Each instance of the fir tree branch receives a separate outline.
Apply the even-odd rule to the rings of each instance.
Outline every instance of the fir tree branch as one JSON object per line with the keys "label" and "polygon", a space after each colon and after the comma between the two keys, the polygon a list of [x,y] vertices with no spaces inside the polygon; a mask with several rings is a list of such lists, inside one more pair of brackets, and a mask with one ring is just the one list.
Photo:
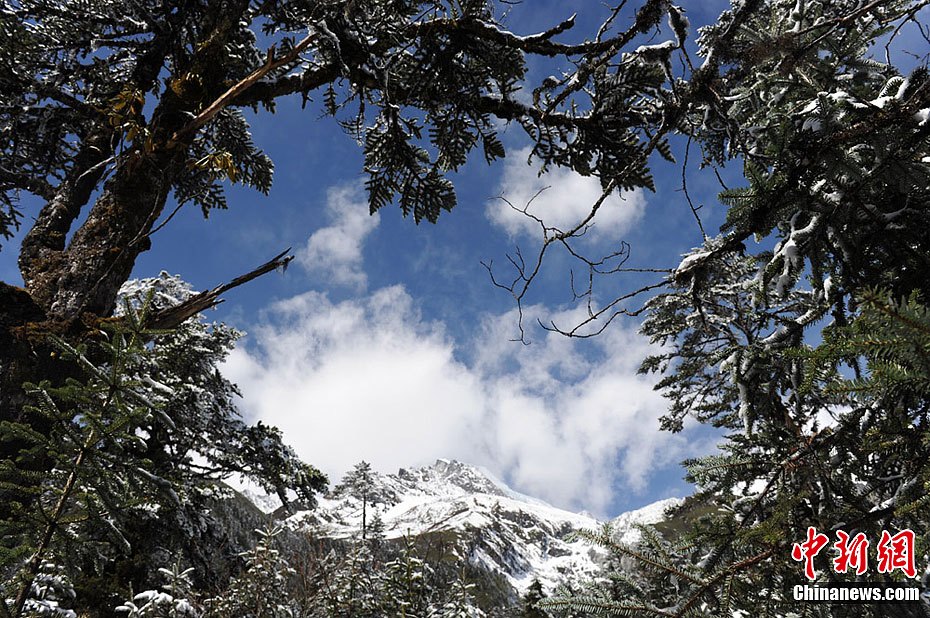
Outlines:
{"label": "fir tree branch", "polygon": [[538,606],[544,608],[578,609],[588,612],[604,613],[617,616],[633,616],[640,613],[670,618],[675,618],[677,615],[670,612],[646,605],[620,602],[608,602],[595,598],[581,596],[567,599],[546,599],[539,602]]}
{"label": "fir tree branch", "polygon": [[44,199],[49,200],[54,196],[55,190],[53,186],[45,179],[33,175],[11,171],[0,165],[0,183],[5,185],[24,189],[35,195]]}
{"label": "fir tree branch", "polygon": [[725,577],[729,577],[740,571],[742,571],[768,558],[774,554],[775,548],[771,548],[753,556],[732,564],[719,572],[703,583],[674,614],[675,618],[684,618],[692,607],[718,582]]}
{"label": "fir tree branch", "polygon": [[633,27],[614,37],[602,40],[588,41],[578,44],[564,44],[551,41],[553,37],[574,27],[574,15],[551,29],[535,35],[519,36],[502,29],[491,23],[474,18],[438,19],[412,24],[408,29],[409,34],[419,36],[438,32],[449,36],[461,33],[467,33],[484,40],[497,43],[529,53],[547,57],[612,54],[628,44],[638,35],[649,30],[663,13],[664,0],[648,0],[637,14],[637,19]]}
{"label": "fir tree branch", "polygon": [[[23,610],[34,582],[40,571],[42,563],[49,549],[61,522],[78,479],[80,471],[86,457],[90,450],[96,443],[98,438],[96,430],[92,429],[83,443],[72,464],[71,469],[43,533],[39,544],[25,566],[25,579],[14,601],[13,609],[15,618],[20,618],[23,614]],[[115,390],[111,387],[104,409],[110,405]]]}
{"label": "fir tree branch", "polygon": [[232,106],[243,107],[252,106],[262,103],[267,103],[277,98],[292,94],[305,93],[331,82],[340,76],[340,67],[334,63],[331,63],[309,69],[298,75],[288,75],[272,81],[258,81],[247,89],[239,93],[227,103]]}

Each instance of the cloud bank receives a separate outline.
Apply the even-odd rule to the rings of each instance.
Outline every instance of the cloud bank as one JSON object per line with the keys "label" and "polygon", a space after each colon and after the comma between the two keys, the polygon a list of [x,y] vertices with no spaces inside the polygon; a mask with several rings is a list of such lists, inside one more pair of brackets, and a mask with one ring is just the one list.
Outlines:
{"label": "cloud bank", "polygon": [[[554,168],[539,177],[537,165],[527,165],[530,148],[524,148],[509,155],[504,162],[504,172],[497,191],[506,201],[499,199],[491,200],[486,206],[486,215],[491,222],[500,227],[513,237],[524,235],[539,237],[541,233],[540,223],[509,206],[520,209],[527,208],[527,212],[542,220],[546,226],[565,231],[574,227],[586,217],[602,194],[600,182],[595,178],[581,176],[567,168]],[[621,194],[612,194],[602,205],[594,219],[594,224],[585,236],[593,240],[615,240],[630,229],[643,215],[646,201],[641,189]]]}
{"label": "cloud bank", "polygon": [[[363,260],[364,241],[379,224],[358,189],[343,185],[327,192],[326,226],[312,234],[297,259],[316,278],[334,286],[353,288],[358,294],[338,303],[322,290],[309,292],[271,304],[250,332],[249,340],[233,352],[223,370],[244,392],[241,407],[247,419],[277,425],[302,458],[324,470],[334,482],[362,458],[383,472],[432,463],[436,458],[453,458],[483,466],[519,490],[562,507],[607,515],[612,506],[639,492],[660,493],[649,482],[669,482],[668,470],[684,458],[710,449],[691,435],[659,432],[658,419],[667,408],[663,399],[652,390],[654,381],[635,372],[650,348],[631,323],[617,324],[594,340],[579,341],[548,333],[527,346],[510,341],[517,323],[516,310],[483,316],[468,335],[453,338],[444,324],[420,313],[416,300],[402,284],[370,291]],[[540,179],[526,162],[527,150],[507,158],[500,187],[513,204],[526,204],[542,187],[552,187],[535,198],[530,209],[550,225],[569,227],[584,217],[601,194],[599,181],[556,169]],[[639,191],[606,201],[588,238],[616,238],[640,218],[645,202]],[[488,218],[514,235],[539,232],[538,225],[499,201],[488,205]],[[550,306],[523,307],[525,324],[540,317],[571,325],[584,319],[584,308],[564,312]]]}
{"label": "cloud bank", "polygon": [[315,278],[336,285],[362,290],[367,286],[367,277],[362,268],[363,264],[362,250],[365,239],[379,224],[380,214],[369,214],[369,207],[361,188],[353,185],[344,185],[331,188],[327,191],[326,216],[331,225],[317,230],[309,238],[305,246],[296,254],[297,262]]}
{"label": "cloud bank", "polygon": [[[251,336],[252,346],[234,350],[223,372],[241,387],[244,397],[241,406],[247,418],[277,425],[301,456],[336,479],[363,458],[382,471],[427,464],[442,456],[485,466],[520,490],[566,508],[605,514],[619,492],[639,492],[646,487],[651,471],[695,453],[685,436],[659,432],[657,418],[666,407],[649,380],[635,373],[638,362],[647,352],[645,341],[629,329],[616,328],[597,338],[583,354],[578,341],[551,334],[528,347],[507,340],[517,319],[513,312],[488,316],[465,350],[450,339],[441,323],[423,318],[414,300],[401,285],[379,289],[367,297],[334,303],[324,293],[310,292],[273,304]],[[567,320],[577,316],[562,314],[554,317]],[[544,308],[530,307],[529,316]]]}

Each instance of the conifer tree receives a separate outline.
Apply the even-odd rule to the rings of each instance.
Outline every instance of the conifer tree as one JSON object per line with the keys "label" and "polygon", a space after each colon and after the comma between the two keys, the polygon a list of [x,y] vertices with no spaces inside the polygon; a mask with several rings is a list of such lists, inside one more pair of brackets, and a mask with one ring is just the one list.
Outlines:
{"label": "conifer tree", "polygon": [[[0,560],[9,614],[17,618],[35,595],[31,592],[47,561],[59,563],[77,588],[76,606],[102,612],[129,587],[150,586],[166,555],[177,554],[197,565],[197,580],[223,586],[223,563],[235,559],[210,543],[225,536],[206,507],[214,497],[217,481],[235,472],[247,476],[278,493],[294,492],[312,505],[313,493],[325,484],[325,476],[303,463],[281,442],[280,433],[265,426],[249,427],[241,421],[233,403],[234,388],[216,369],[239,334],[223,325],[207,325],[195,319],[172,331],[154,331],[145,327],[146,315],[162,306],[176,304],[192,292],[178,278],[164,276],[128,285],[120,320],[109,325],[107,338],[79,348],[58,340],[62,362],[75,362],[83,369],[82,379],[72,378],[63,387],[53,387],[47,382],[31,387],[39,404],[26,410],[42,418],[46,433],[34,431],[29,423],[1,422],[2,438],[30,445],[30,451],[52,459],[51,471],[41,476],[17,460],[0,460],[0,478],[11,495],[25,495],[25,500],[4,504],[10,515],[0,518]],[[91,361],[106,353],[104,362]]]}
{"label": "conifer tree", "polygon": [[283,531],[281,527],[258,531],[260,538],[258,545],[244,554],[247,565],[245,571],[233,580],[225,591],[219,596],[205,601],[206,609],[202,618],[223,618],[229,616],[235,616],[243,618],[295,618],[299,615],[296,601],[292,598],[290,581],[296,573],[275,546],[276,537]]}
{"label": "conifer tree", "polygon": [[459,576],[452,580],[444,592],[445,600],[434,614],[437,618],[478,618],[484,614],[476,608],[472,592],[475,586],[466,582],[464,572],[460,572]]}
{"label": "conifer tree", "polygon": [[547,614],[538,604],[546,598],[541,582],[535,578],[520,599],[520,607],[519,612],[514,615],[518,618],[548,618]]}
{"label": "conifer tree", "polygon": [[192,600],[195,595],[191,578],[193,568],[181,569],[179,564],[175,563],[172,569],[160,568],[159,572],[168,581],[158,590],[148,590],[135,595],[131,601],[127,601],[115,609],[127,618],[201,618],[202,613],[198,605]]}
{"label": "conifer tree", "polygon": [[[652,186],[647,164],[655,115],[656,87],[663,77],[640,62],[623,61],[621,51],[662,21],[668,2],[645,0],[632,24],[623,28],[614,16],[579,44],[560,42],[576,22],[571,17],[544,31],[520,37],[502,25],[507,6],[488,0],[304,0],[256,3],[245,0],[215,0],[179,5],[153,0],[125,3],[110,0],[13,0],[0,8],[0,51],[5,69],[0,76],[0,147],[5,165],[0,170],[0,237],[8,240],[24,220],[32,222],[19,247],[19,265],[25,287],[0,285],[0,409],[7,421],[18,416],[25,398],[20,385],[46,377],[63,380],[63,369],[46,361],[44,333],[70,325],[78,338],[114,312],[119,287],[128,279],[138,256],[153,245],[153,231],[167,222],[170,204],[200,208],[204,215],[228,206],[224,186],[233,182],[269,192],[274,164],[253,141],[245,110],[270,113],[282,96],[316,100],[363,146],[369,203],[373,212],[393,202],[415,221],[434,221],[457,202],[447,174],[460,168],[475,149],[488,163],[505,156],[495,121],[515,121],[532,141],[540,166],[563,166],[600,178],[606,188]],[[534,85],[527,77],[531,58],[556,58],[578,68],[577,77]],[[614,79],[598,69],[609,64],[631,70],[631,79]],[[187,315],[172,314],[160,326],[176,327]],[[22,194],[32,195],[43,206],[34,210]],[[516,94],[520,91],[534,93],[532,105]]]}
{"label": "conifer tree", "polygon": [[62,387],[53,387],[47,382],[28,386],[39,405],[26,407],[25,412],[41,417],[48,433],[34,432],[27,422],[0,421],[3,438],[30,445],[29,450],[52,460],[51,472],[39,481],[31,470],[21,468],[15,460],[0,461],[3,484],[14,489],[11,495],[26,495],[25,500],[4,505],[10,515],[0,519],[3,540],[0,566],[8,598],[0,598],[4,615],[18,618],[24,614],[47,562],[67,561],[72,576],[131,548],[118,522],[125,511],[157,500],[178,501],[172,481],[155,475],[151,462],[139,454],[145,440],[136,433],[151,418],[161,415],[166,388],[154,381],[145,382],[144,366],[151,352],[146,347],[140,314],[128,313],[129,329],[113,327],[107,340],[99,344],[108,357],[107,364],[95,364],[85,356],[86,348],[76,348],[59,339],[55,342],[64,360],[76,362],[85,372],[86,381],[71,379]]}
{"label": "conifer tree", "polygon": [[[274,165],[253,140],[245,111],[272,112],[280,97],[315,98],[363,148],[369,203],[373,212],[393,202],[415,221],[434,221],[457,202],[447,174],[460,168],[475,149],[489,163],[506,155],[497,133],[498,121],[516,122],[531,139],[539,166],[563,166],[600,179],[606,190],[652,186],[647,160],[662,138],[653,132],[662,76],[643,62],[625,60],[622,51],[661,22],[667,12],[666,0],[645,0],[632,23],[621,25],[614,16],[580,43],[561,42],[576,23],[571,17],[542,32],[519,36],[503,26],[505,7],[489,0],[396,1],[362,0],[263,2],[215,0],[179,4],[150,0],[126,3],[109,0],[14,0],[0,5],[0,154],[0,237],[8,242],[22,222],[30,222],[17,250],[23,287],[0,282],[0,419],[10,428],[0,445],[0,460],[21,476],[0,488],[0,519],[13,520],[15,504],[30,509],[57,462],[35,445],[52,437],[57,421],[40,412],[45,392],[63,388],[83,370],[78,359],[66,361],[47,335],[56,333],[71,347],[95,338],[104,324],[129,318],[117,316],[118,297],[140,254],[152,248],[155,231],[170,223],[172,207],[197,207],[205,214],[228,206],[224,186],[235,182],[268,193]],[[152,478],[185,484],[235,471],[253,475],[285,501],[293,489],[308,499],[324,480],[315,470],[299,463],[272,427],[245,427],[227,414],[231,386],[200,372],[210,366],[189,357],[183,345],[207,343],[219,354],[235,336],[218,328],[210,334],[182,324],[236,283],[288,263],[282,254],[242,279],[149,314],[143,327],[182,328],[178,339],[157,349],[165,354],[147,369],[164,372],[160,384],[176,378],[177,398],[163,396],[166,412],[139,430],[149,432],[143,454],[158,471]],[[531,58],[560,59],[577,68],[575,77],[535,84],[527,78]],[[107,357],[89,345],[89,364],[99,366]],[[69,402],[59,416],[80,416],[79,402]],[[211,402],[199,402],[195,386],[210,386]],[[188,458],[193,451],[208,458],[207,470]],[[624,74],[619,79],[600,70],[609,64]],[[203,416],[179,414],[190,404]],[[24,391],[24,382],[49,387]],[[532,91],[532,105],[517,94]]]}
{"label": "conifer tree", "polygon": [[[244,469],[286,499],[292,474],[311,496],[323,477],[295,461],[272,428],[206,424],[218,449],[192,432],[176,432],[166,380],[185,377],[185,370],[141,367],[131,388],[106,373],[121,336],[81,352],[116,310],[118,293],[172,199],[209,210],[226,207],[223,182],[240,182],[268,192],[273,165],[252,141],[242,108],[270,110],[281,96],[321,92],[324,106],[363,145],[371,210],[395,202],[416,221],[433,221],[456,204],[446,173],[458,169],[476,148],[490,161],[504,156],[494,120],[514,120],[526,131],[541,166],[562,166],[599,178],[605,191],[654,186],[648,163],[653,152],[672,158],[667,136],[675,131],[701,147],[705,166],[742,163],[746,182],[720,196],[729,213],[724,228],[684,258],[645,309],[644,333],[665,348],[642,366],[659,374],[670,408],[663,425],[678,431],[688,415],[726,432],[721,454],[688,464],[710,513],[679,544],[647,534],[639,560],[647,566],[616,601],[611,590],[583,606],[592,611],[675,615],[785,613],[797,568],[788,558],[792,541],[807,527],[876,536],[884,529],[916,529],[918,556],[930,545],[927,503],[930,450],[924,335],[930,237],[930,84],[925,67],[899,68],[875,50],[922,16],[920,0],[739,0],[699,34],[697,66],[686,49],[689,27],[681,9],[666,0],[643,0],[627,29],[618,25],[616,10],[598,32],[576,45],[559,42],[574,19],[537,34],[519,37],[503,27],[495,3],[482,0],[431,2],[360,0],[265,2],[230,0],[191,3],[15,0],[0,7],[0,149],[0,235],[7,237],[25,217],[19,193],[28,192],[43,202],[18,249],[24,289],[0,283],[0,450],[4,568],[21,571],[4,610],[19,618],[50,548],[76,526],[88,560],[115,552],[127,539],[109,517],[115,506],[171,501],[174,484]],[[185,309],[134,324],[131,312],[115,319],[131,332],[179,325],[193,314]],[[563,61],[569,72],[534,85],[525,79],[533,56]],[[427,607],[412,571],[393,564],[412,600],[391,610],[416,613]],[[592,221],[602,199],[575,230],[546,230],[546,245],[565,244]],[[635,47],[667,19],[669,41]],[[521,271],[511,290],[519,301],[534,274]],[[187,454],[207,450],[209,469],[200,473]],[[259,471],[233,455],[238,448],[262,463]],[[818,577],[832,579],[826,555],[817,564]],[[149,364],[148,350],[133,350],[132,363]],[[220,396],[213,419],[229,411]],[[688,69],[678,78],[673,55]]]}
{"label": "conifer tree", "polygon": [[[75,591],[67,574],[66,569],[51,562],[44,561],[40,566],[38,572],[32,582],[31,588],[22,610],[23,616],[30,617],[36,616],[52,618],[77,618],[77,614],[70,608],[74,604]],[[14,592],[12,588],[18,582],[12,581],[0,587],[0,594],[5,598]]]}
{"label": "conifer tree", "polygon": [[312,586],[312,616],[322,618],[373,618],[378,615],[383,591],[382,575],[376,567],[368,544],[353,540],[343,549],[334,549],[327,554],[319,565]]}
{"label": "conifer tree", "polygon": [[360,532],[362,540],[366,539],[368,528],[368,510],[374,497],[373,493],[375,488],[375,475],[369,463],[362,461],[353,467],[343,478],[341,482],[335,489],[334,494],[339,495],[347,495],[361,503],[361,525]]}
{"label": "conifer tree", "polygon": [[[769,1],[739,2],[716,23],[702,29],[698,45],[704,54],[721,48],[715,42],[735,32],[723,61],[727,67],[713,85],[719,101],[688,109],[682,117],[682,130],[702,146],[705,165],[723,165],[729,157],[741,159],[745,185],[720,194],[728,216],[721,232],[687,254],[668,279],[668,290],[647,301],[643,332],[664,349],[644,362],[641,370],[662,375],[658,387],[671,403],[663,426],[678,431],[688,416],[723,430],[721,453],[686,464],[706,513],[678,540],[647,534],[638,548],[621,548],[637,567],[622,586],[562,603],[596,613],[623,615],[847,615],[842,607],[797,604],[791,587],[805,580],[803,567],[792,559],[792,547],[811,525],[835,543],[838,534],[865,534],[874,548],[884,531],[914,530],[917,573],[927,569],[930,436],[925,335],[930,199],[930,81],[923,65],[904,72],[875,50],[918,16],[921,2]],[[925,616],[927,604],[856,606],[861,616]],[[849,580],[851,575],[834,572],[832,545],[815,559],[817,582]],[[880,573],[873,565],[859,580],[873,582],[906,581],[904,573]]]}
{"label": "conifer tree", "polygon": [[403,546],[396,558],[385,565],[383,574],[384,580],[382,598],[380,609],[383,615],[397,616],[399,618],[427,618],[433,607],[435,591],[431,589],[431,578],[432,568],[418,556],[416,545],[412,539],[405,537]]}
{"label": "conifer tree", "polygon": [[386,539],[386,531],[385,524],[380,513],[376,511],[368,524],[366,540],[375,554],[382,547]]}

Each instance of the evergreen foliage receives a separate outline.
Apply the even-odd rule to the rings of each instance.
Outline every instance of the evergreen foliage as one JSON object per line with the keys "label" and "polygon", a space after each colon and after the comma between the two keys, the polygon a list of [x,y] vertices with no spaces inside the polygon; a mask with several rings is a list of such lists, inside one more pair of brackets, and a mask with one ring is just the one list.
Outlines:
{"label": "evergreen foliage", "polygon": [[432,573],[432,568],[418,556],[415,544],[408,538],[404,538],[404,546],[394,560],[389,561],[384,568],[384,593],[380,607],[380,614],[408,618],[424,618],[429,615],[433,604],[433,593],[428,583]]}
{"label": "evergreen foliage", "polygon": [[[0,403],[0,533],[1,612],[10,617],[104,607],[127,582],[147,584],[172,552],[197,563],[210,522],[202,509],[217,480],[234,473],[250,476],[287,503],[294,497],[309,505],[326,478],[296,458],[275,428],[242,424],[231,401],[236,392],[216,368],[239,334],[194,320],[160,332],[146,327],[151,309],[188,293],[178,281],[149,282],[150,291],[116,311],[118,295],[170,199],[209,210],[226,206],[223,182],[240,182],[268,192],[274,165],[254,144],[242,108],[273,110],[278,97],[323,90],[323,106],[363,148],[371,212],[394,202],[415,221],[435,221],[457,201],[449,178],[477,147],[489,163],[505,154],[494,123],[515,120],[532,140],[532,154],[542,167],[562,166],[599,179],[605,190],[654,188],[649,157],[675,158],[667,135],[675,131],[701,147],[705,167],[741,163],[746,183],[720,194],[728,216],[719,235],[705,239],[669,276],[666,290],[646,303],[643,333],[662,347],[641,369],[661,374],[659,388],[671,403],[662,426],[679,431],[689,416],[724,432],[720,454],[686,463],[706,512],[678,539],[645,529],[638,547],[621,546],[605,530],[591,537],[616,553],[618,571],[608,584],[541,603],[598,615],[788,615],[796,610],[789,591],[800,575],[789,548],[810,525],[826,533],[914,529],[920,571],[930,548],[930,408],[928,397],[930,217],[930,79],[925,65],[905,70],[875,52],[925,7],[919,0],[736,0],[696,41],[703,64],[695,67],[684,47],[690,29],[681,9],[665,0],[644,0],[627,30],[617,29],[614,14],[597,35],[574,45],[557,42],[573,19],[537,35],[518,36],[503,28],[496,2],[393,0],[158,2],[12,0],[0,6],[0,236],[9,239],[23,220],[23,191],[44,201],[18,255],[25,290],[0,283]],[[346,557],[332,556],[316,581],[320,616],[426,616],[442,607],[459,613],[465,587],[443,600],[429,584],[434,575],[409,544],[383,566],[373,557],[366,511],[361,536]],[[212,611],[291,616],[292,600],[274,596],[290,573],[268,536],[246,558],[250,564]],[[134,596],[121,610],[137,616],[197,615],[198,605],[185,600],[196,572],[176,567],[163,590]],[[533,87],[525,77],[534,56],[564,62],[572,72]],[[863,607],[860,615],[927,615],[926,606]],[[632,48],[667,19],[672,40]],[[816,563],[819,581],[843,580],[823,554]],[[841,607],[805,606],[807,616],[843,616]],[[352,489],[368,509],[364,470]],[[897,581],[901,575],[869,572],[864,581]],[[256,595],[270,595],[274,605],[255,608]],[[680,55],[685,76],[672,74]]]}
{"label": "evergreen foliage", "polygon": [[[642,331],[663,349],[643,363],[641,371],[661,374],[658,388],[671,403],[662,425],[677,432],[687,417],[719,427],[725,434],[718,454],[685,463],[698,492],[689,502],[706,505],[705,512],[679,538],[645,530],[638,547],[619,546],[605,533],[593,539],[628,558],[610,583],[589,595],[566,595],[549,607],[576,607],[593,615],[668,616],[804,615],[809,616],[926,616],[927,604],[847,606],[796,603],[791,587],[804,581],[803,567],[791,559],[791,548],[811,525],[835,541],[837,532],[865,534],[875,544],[883,531],[914,530],[917,573],[927,570],[930,541],[930,402],[927,398],[927,273],[930,200],[930,82],[922,65],[906,73],[879,58],[876,47],[922,7],[919,2],[770,1],[737,3],[715,24],[702,29],[698,45],[708,55],[741,12],[745,19],[722,60],[728,66],[714,86],[721,98],[683,114],[680,129],[702,145],[705,165],[722,165],[732,157],[742,162],[746,185],[720,194],[728,215],[720,234],[689,253],[668,279],[669,289],[648,301]],[[815,560],[817,582],[848,581],[855,577],[832,571],[832,546]],[[872,566],[855,580],[874,582],[904,581],[903,573],[881,574]]]}
{"label": "evergreen foliage", "polygon": [[54,558],[68,561],[71,568],[92,570],[117,553],[132,549],[118,522],[131,513],[157,502],[179,505],[179,499],[172,482],[157,475],[150,461],[143,455],[145,441],[136,431],[155,418],[166,419],[162,410],[166,389],[155,381],[145,381],[144,366],[149,353],[144,343],[149,333],[143,330],[139,313],[128,313],[129,329],[115,328],[98,345],[107,356],[106,364],[96,364],[86,356],[86,348],[77,348],[60,339],[54,340],[64,362],[73,361],[84,370],[86,382],[71,378],[60,388],[45,382],[27,387],[39,405],[26,407],[26,412],[42,418],[47,433],[34,432],[28,422],[1,422],[4,440],[18,440],[31,444],[23,455],[40,454],[51,459],[50,474],[37,480],[34,471],[20,469],[16,460],[3,460],[0,471],[11,496],[25,496],[25,500],[8,504],[10,515],[0,521],[4,539],[0,565],[5,581],[10,582],[6,610],[12,616],[21,616],[44,563]]}
{"label": "evergreen foliage", "polygon": [[[68,486],[84,445],[109,440],[106,465],[141,478],[142,483],[64,492],[72,503],[105,524],[82,541],[83,573],[94,580],[74,585],[104,595],[89,601],[97,606],[116,592],[98,577],[108,568],[128,573],[140,585],[179,546],[196,554],[209,536],[209,517],[201,517],[214,481],[232,472],[252,477],[287,503],[293,496],[305,503],[325,483],[318,471],[300,462],[282,443],[279,432],[261,424],[248,428],[234,415],[234,388],[220,377],[215,365],[237,337],[222,325],[181,324],[189,314],[158,323],[176,332],[145,333],[147,314],[120,313],[119,292],[156,231],[172,219],[166,208],[194,203],[207,213],[226,206],[225,183],[245,183],[267,194],[274,165],[253,141],[244,110],[273,113],[276,99],[299,94],[306,104],[319,91],[323,110],[333,116],[364,150],[366,182],[372,212],[393,201],[416,221],[433,221],[456,204],[448,173],[458,170],[476,148],[488,163],[506,154],[496,131],[500,121],[517,123],[534,143],[534,157],[540,166],[564,166],[599,178],[606,189],[653,186],[647,163],[663,73],[639,56],[624,60],[621,50],[663,20],[665,0],[649,0],[625,31],[612,16],[599,33],[577,44],[558,42],[575,25],[573,18],[526,37],[503,28],[507,5],[490,0],[296,0],[253,3],[247,0],[166,3],[159,0],[13,0],[0,5],[0,236],[8,240],[23,221],[31,221],[18,252],[23,288],[0,283],[0,422],[4,423],[1,519],[15,529],[3,544],[3,569],[30,558],[27,542],[45,524],[26,512],[47,508],[48,494]],[[101,325],[123,323],[149,343],[132,352],[139,383],[127,391],[153,404],[150,408],[128,397],[126,409],[85,410],[96,387],[78,374],[106,370],[105,346],[94,341]],[[526,78],[532,58],[564,60],[577,77],[536,86]],[[48,448],[98,413],[127,435],[101,435],[107,424],[65,448]],[[113,542],[131,562],[99,560],[99,550]],[[45,334],[64,334],[52,356]],[[204,555],[186,555],[199,578]],[[26,214],[24,204],[42,202],[38,212]],[[616,75],[598,69],[612,63]]]}
{"label": "evergreen foliage", "polygon": [[335,618],[339,616],[351,616],[362,618],[378,616],[381,593],[381,582],[368,544],[355,542],[348,549],[342,558],[335,550],[330,553],[320,569],[318,579],[314,588],[313,615],[322,618]]}
{"label": "evergreen foliage", "polygon": [[202,614],[199,610],[189,599],[194,595],[191,578],[193,568],[183,569],[176,563],[172,569],[160,568],[159,572],[166,579],[166,583],[158,590],[148,590],[134,596],[131,601],[127,601],[116,608],[117,612],[124,613],[129,618],[200,618]]}
{"label": "evergreen foliage", "polygon": [[[368,509],[372,501],[374,486],[374,474],[369,463],[362,461],[353,467],[353,469],[344,476],[341,482],[335,489],[335,495],[346,494],[357,500],[361,503],[361,528],[360,533],[363,540],[367,538],[368,526]],[[383,533],[383,521],[381,525]]]}
{"label": "evergreen foliage", "polygon": [[[326,487],[326,479],[318,470],[300,461],[291,448],[283,444],[280,430],[260,422],[250,427],[241,420],[234,401],[239,391],[219,372],[219,366],[225,359],[242,333],[220,323],[207,323],[200,319],[192,319],[153,339],[146,379],[169,389],[171,396],[163,398],[164,423],[154,423],[144,428],[149,437],[146,456],[161,467],[160,473],[176,475],[186,485],[221,479],[235,473],[254,479],[265,491],[278,496],[285,505],[292,499],[289,491],[308,508],[314,504],[314,494]],[[123,294],[129,304],[139,305],[147,295],[152,295],[154,309],[177,304],[192,296],[190,286],[176,277],[163,272],[159,277],[132,281],[124,287]]]}
{"label": "evergreen foliage", "polygon": [[[505,156],[494,119],[516,120],[537,144],[534,153],[544,165],[567,166],[621,187],[651,186],[640,129],[648,123],[665,74],[648,58],[632,57],[615,76],[595,71],[635,37],[659,23],[664,3],[649,0],[632,28],[574,46],[551,40],[574,25],[571,19],[543,33],[519,37],[501,27],[502,7],[491,1],[358,1],[266,3],[255,6],[239,0],[193,5],[176,12],[154,0],[125,6],[106,0],[66,2],[58,11],[39,0],[17,0],[3,10],[0,49],[10,61],[0,98],[5,166],[0,180],[0,233],[8,237],[21,221],[20,191],[48,199],[59,196],[58,214],[71,220],[87,198],[83,184],[97,185],[111,172],[117,177],[108,189],[141,172],[156,181],[156,215],[170,191],[180,204],[194,202],[207,212],[227,205],[222,182],[243,183],[268,193],[274,164],[254,145],[242,108],[273,110],[279,97],[324,90],[323,106],[363,146],[371,211],[395,200],[416,221],[433,221],[456,204],[455,191],[444,173],[459,169],[476,147],[488,162]],[[534,91],[538,107],[525,106],[514,94],[526,85],[527,56],[580,58],[585,81],[596,84],[588,93],[580,83],[545,84]],[[595,114],[575,113],[572,102],[587,97]],[[272,49],[262,49],[259,40],[272,42]]]}
{"label": "evergreen foliage", "polygon": [[484,616],[475,598],[474,586],[459,560],[456,564],[460,568],[449,575],[442,574],[440,564],[420,557],[417,547],[418,540],[406,537],[393,542],[387,541],[377,550],[372,550],[372,538],[364,540],[354,539],[338,543],[332,549],[316,561],[312,569],[314,574],[308,587],[301,592],[305,600],[302,614],[314,618],[373,618],[387,616],[398,616],[436,618],[466,617],[473,618]]}
{"label": "evergreen foliage", "polygon": [[451,583],[447,592],[447,599],[436,612],[437,618],[478,618],[484,614],[474,606],[473,594],[474,584],[466,583],[464,571],[460,576]]}
{"label": "evergreen foliage", "polygon": [[520,604],[521,606],[519,612],[515,614],[515,618],[548,618],[547,614],[539,605],[546,597],[541,583],[538,579],[534,579],[521,599]]}
{"label": "evergreen foliage", "polygon": [[205,601],[206,610],[202,618],[219,618],[229,616],[235,616],[243,618],[294,618],[298,616],[296,603],[289,592],[290,584],[289,579],[296,573],[274,545],[275,539],[281,532],[282,528],[274,528],[264,531],[258,531],[260,539],[256,547],[244,554],[247,565],[246,570],[233,580],[221,596]]}
{"label": "evergreen foliage", "polygon": [[[29,617],[76,618],[75,611],[66,608],[74,603],[75,591],[63,567],[49,562],[42,562],[30,588],[29,594],[22,609],[23,615]],[[0,589],[0,593],[6,594],[6,590]],[[14,581],[7,584],[15,584]]]}
{"label": "evergreen foliage", "polygon": [[[145,329],[145,315],[162,304],[172,305],[190,293],[188,286],[176,278],[163,275],[158,279],[135,282],[128,287],[119,322],[113,322],[104,338],[77,348],[57,338],[62,363],[75,362],[84,374],[57,388],[46,382],[28,387],[38,404],[27,408],[27,413],[40,417],[46,432],[36,432],[30,419],[0,422],[3,439],[28,443],[19,460],[1,460],[0,477],[9,496],[22,496],[21,501],[8,503],[9,515],[0,520],[4,540],[0,559],[9,614],[19,617],[34,600],[52,598],[34,591],[49,559],[61,565],[74,582],[82,608],[109,605],[126,586],[147,584],[167,555],[177,553],[198,566],[197,579],[214,582],[218,548],[211,546],[216,534],[226,535],[207,507],[214,502],[216,481],[235,473],[254,479],[286,500],[292,491],[306,503],[313,504],[313,493],[325,486],[325,476],[297,459],[276,429],[261,425],[250,427],[241,421],[233,403],[234,388],[217,370],[239,333],[227,327],[191,320],[172,332]],[[51,458],[47,475],[21,465],[34,456]],[[136,609],[146,616],[162,605],[154,596]]]}

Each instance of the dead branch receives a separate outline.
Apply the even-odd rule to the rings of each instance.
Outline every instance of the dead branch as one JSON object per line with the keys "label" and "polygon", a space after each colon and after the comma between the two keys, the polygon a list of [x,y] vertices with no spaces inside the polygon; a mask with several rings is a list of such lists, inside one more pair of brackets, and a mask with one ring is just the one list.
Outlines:
{"label": "dead branch", "polygon": [[205,125],[230,104],[240,95],[262,79],[266,75],[274,70],[292,62],[316,40],[316,34],[311,32],[286,53],[276,58],[274,45],[269,49],[266,62],[230,88],[201,112],[192,120],[172,135],[167,144],[169,149]]}
{"label": "dead branch", "polygon": [[209,308],[216,306],[223,301],[219,297],[226,292],[247,283],[260,276],[277,269],[285,269],[294,257],[288,254],[292,249],[288,248],[267,262],[249,272],[211,290],[205,291],[198,294],[178,305],[155,312],[146,322],[146,326],[153,329],[168,329],[175,328],[189,318]]}
{"label": "dead branch", "polygon": [[[521,209],[503,197],[499,198],[511,208],[539,225],[543,243],[529,265],[518,245],[513,253],[506,256],[513,270],[513,278],[502,281],[494,272],[493,261],[480,262],[487,271],[493,285],[510,293],[517,305],[519,337],[514,340],[528,345],[524,323],[524,299],[541,269],[547,253],[552,245],[558,244],[587,270],[587,285],[581,292],[576,288],[574,269],[570,274],[570,285],[574,301],[586,299],[588,318],[568,330],[561,329],[553,323],[547,325],[537,320],[543,329],[576,338],[586,338],[602,332],[618,315],[637,315],[642,312],[642,308],[632,310],[616,308],[618,304],[655,289],[665,286],[672,271],[668,269],[625,267],[631,253],[629,244],[621,241],[619,249],[598,258],[589,257],[575,246],[573,241],[583,237],[592,227],[594,217],[614,188],[612,182],[584,218],[566,231],[545,224],[541,218],[529,211],[531,204],[545,189],[541,189]],[[633,292],[618,297],[603,307],[595,307],[594,286],[597,278],[621,273],[655,273],[663,276],[659,282],[644,286]],[[593,332],[582,332],[584,328],[608,314],[612,314]]]}

